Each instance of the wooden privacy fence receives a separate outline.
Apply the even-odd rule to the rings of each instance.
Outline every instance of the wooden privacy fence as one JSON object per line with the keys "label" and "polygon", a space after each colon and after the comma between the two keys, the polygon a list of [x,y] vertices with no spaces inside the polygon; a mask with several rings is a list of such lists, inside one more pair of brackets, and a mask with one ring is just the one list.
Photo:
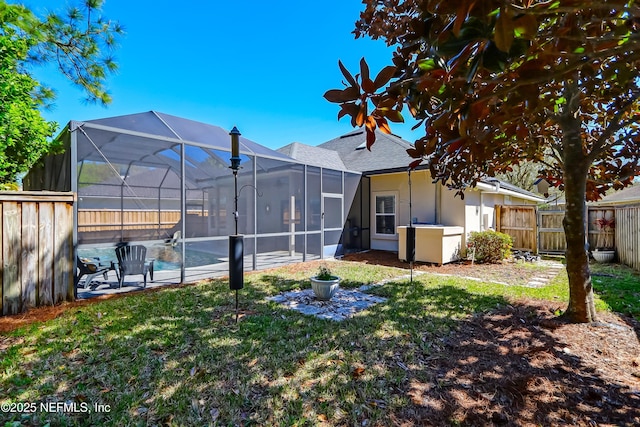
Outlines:
{"label": "wooden privacy fence", "polygon": [[[619,261],[635,269],[640,271],[640,205],[618,207],[606,206],[588,206],[587,219],[589,248],[592,250],[598,248],[615,248]],[[532,206],[498,206],[496,208],[496,230],[514,236],[514,248],[534,251],[533,240],[528,234],[537,228],[538,232],[537,245],[537,250],[542,253],[564,253],[566,249],[566,243],[562,221],[565,214],[564,210],[538,210],[537,215],[537,225],[535,215],[525,213],[537,210]],[[616,224],[612,227],[602,227],[603,224],[612,223]]]}
{"label": "wooden privacy fence", "polygon": [[566,249],[566,242],[563,225],[564,211],[558,210],[539,210],[538,213],[539,252],[546,253],[564,253]]}
{"label": "wooden privacy fence", "polygon": [[[539,251],[543,253],[564,253],[566,249],[566,241],[562,222],[565,214],[564,210],[540,210],[538,213],[539,231]],[[603,228],[598,225],[598,221],[603,218],[609,220],[616,218],[616,213],[614,207],[589,206],[587,212],[588,238],[589,248],[592,250],[596,248],[611,248],[615,247],[616,240],[615,235],[615,229],[608,228]]]}
{"label": "wooden privacy fence", "polygon": [[0,222],[2,270],[0,277],[0,312],[4,315],[21,313],[32,307],[51,305],[74,299],[73,276],[73,206],[77,197],[72,193],[32,192],[0,192]]}
{"label": "wooden privacy fence", "polygon": [[640,205],[619,207],[615,209],[616,226],[615,227],[615,240],[618,257],[621,262],[637,270],[640,270]]}
{"label": "wooden privacy fence", "polygon": [[496,223],[496,230],[509,235],[513,238],[513,249],[530,251],[536,253],[538,245],[537,240],[537,232],[536,207],[532,205],[495,205]]}
{"label": "wooden privacy fence", "polygon": [[[151,240],[170,238],[174,232],[180,230],[181,214],[180,210],[155,210],[151,209],[129,210],[95,209],[79,208],[77,224],[79,243],[83,244],[98,243],[116,243],[120,241]],[[206,228],[208,217],[208,210],[200,209],[187,209],[186,214],[188,219],[186,223],[186,236],[195,237],[203,234],[199,230]]]}

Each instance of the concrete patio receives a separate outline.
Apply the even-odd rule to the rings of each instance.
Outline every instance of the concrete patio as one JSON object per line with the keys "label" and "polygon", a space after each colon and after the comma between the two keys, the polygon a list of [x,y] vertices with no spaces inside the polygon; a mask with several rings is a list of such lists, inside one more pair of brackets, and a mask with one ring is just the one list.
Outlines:
{"label": "concrete patio", "polygon": [[[154,281],[147,281],[147,290],[164,286],[185,283],[195,283],[203,280],[227,276],[229,271],[228,258],[221,258],[221,262],[214,264],[186,268],[184,281],[181,281],[181,270],[154,270]],[[81,279],[77,290],[77,299],[85,299],[110,294],[117,294],[141,290],[143,281],[142,275],[125,276],[123,287],[119,288],[115,271],[109,271],[106,280],[101,276],[95,278],[88,286],[84,286],[84,279]],[[295,253],[291,255],[286,251],[277,251],[256,255],[256,268],[253,270],[253,255],[245,255],[244,260],[245,272],[268,269],[304,261],[302,253]]]}

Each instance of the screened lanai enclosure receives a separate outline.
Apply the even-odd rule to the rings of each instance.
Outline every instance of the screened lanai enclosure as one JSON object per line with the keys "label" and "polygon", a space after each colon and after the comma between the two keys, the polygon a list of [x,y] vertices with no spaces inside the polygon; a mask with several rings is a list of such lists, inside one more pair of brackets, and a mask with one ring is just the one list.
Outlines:
{"label": "screened lanai enclosure", "polygon": [[[153,258],[156,279],[174,283],[214,276],[228,271],[228,236],[235,233],[233,173],[230,168],[230,139],[228,131],[218,127],[152,111],[138,114],[81,122],[71,121],[58,138],[65,151],[47,157],[24,178],[24,190],[72,191],[77,193],[74,237],[80,257],[100,257],[101,261],[115,260],[115,247],[122,244],[141,244],[147,247],[147,257]],[[238,174],[238,232],[244,235],[245,269],[255,269],[337,255],[344,249],[341,241],[349,210],[360,180],[360,174],[340,169],[306,165],[240,136],[241,169]]]}

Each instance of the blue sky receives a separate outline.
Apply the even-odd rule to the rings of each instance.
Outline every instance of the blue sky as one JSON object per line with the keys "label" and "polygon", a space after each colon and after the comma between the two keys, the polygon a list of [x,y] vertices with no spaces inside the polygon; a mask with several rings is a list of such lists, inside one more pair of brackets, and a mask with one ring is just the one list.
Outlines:
{"label": "blue sky", "polygon": [[[82,102],[83,94],[50,68],[35,70],[36,78],[55,89],[58,94],[54,109],[43,113],[46,119],[56,121],[62,126],[70,120],[87,120],[154,110],[216,125],[226,129],[236,126],[244,136],[270,148],[278,148],[294,141],[316,145],[352,130],[348,118],[337,121],[338,107],[321,97],[326,90],[341,87],[342,76],[338,67],[339,58],[355,74],[361,57],[366,57],[373,74],[391,63],[392,50],[379,40],[355,39],[351,32],[363,6],[359,0],[328,0],[313,2],[287,0],[261,1],[184,0],[180,2],[161,0],[106,0],[102,14],[118,21],[126,28],[115,56],[120,67],[117,74],[110,77],[108,84],[114,102],[106,108]],[[45,9],[61,10],[74,1],[56,0],[20,0],[39,12]],[[395,133],[411,141],[415,138],[410,131],[411,124],[391,127]]]}

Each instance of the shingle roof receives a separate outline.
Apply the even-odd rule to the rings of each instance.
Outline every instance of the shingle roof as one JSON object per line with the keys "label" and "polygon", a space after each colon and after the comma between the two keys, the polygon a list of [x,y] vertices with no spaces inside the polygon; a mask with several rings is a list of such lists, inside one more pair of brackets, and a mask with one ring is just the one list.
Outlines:
{"label": "shingle roof", "polygon": [[[344,135],[319,145],[318,147],[338,151],[343,163],[353,170],[359,171],[367,174],[377,174],[407,170],[409,165],[413,159],[405,151],[413,146],[409,142],[397,136],[383,133],[376,129],[376,141],[369,152],[366,148],[366,134],[364,130],[357,130]],[[501,188],[527,196],[542,200],[538,195],[506,182],[493,178],[488,178],[481,181],[491,184],[499,183]],[[424,168],[428,166],[426,162],[419,168]]]}
{"label": "shingle roof", "polygon": [[311,146],[304,144],[295,142],[278,149],[277,151],[308,165],[339,170],[347,170],[338,152],[324,148]]}
{"label": "shingle roof", "polygon": [[371,151],[366,149],[366,137],[365,130],[357,130],[321,144],[317,147],[335,151],[339,154],[342,161],[349,169],[366,173],[386,171],[397,169],[407,169],[412,160],[405,150],[412,147],[410,143],[394,135],[385,134],[376,129],[376,143],[371,147]]}
{"label": "shingle roof", "polygon": [[640,184],[636,184],[632,186],[616,192],[605,197],[601,199],[598,203],[599,204],[614,203],[618,204],[623,203],[635,203],[640,202]]}

